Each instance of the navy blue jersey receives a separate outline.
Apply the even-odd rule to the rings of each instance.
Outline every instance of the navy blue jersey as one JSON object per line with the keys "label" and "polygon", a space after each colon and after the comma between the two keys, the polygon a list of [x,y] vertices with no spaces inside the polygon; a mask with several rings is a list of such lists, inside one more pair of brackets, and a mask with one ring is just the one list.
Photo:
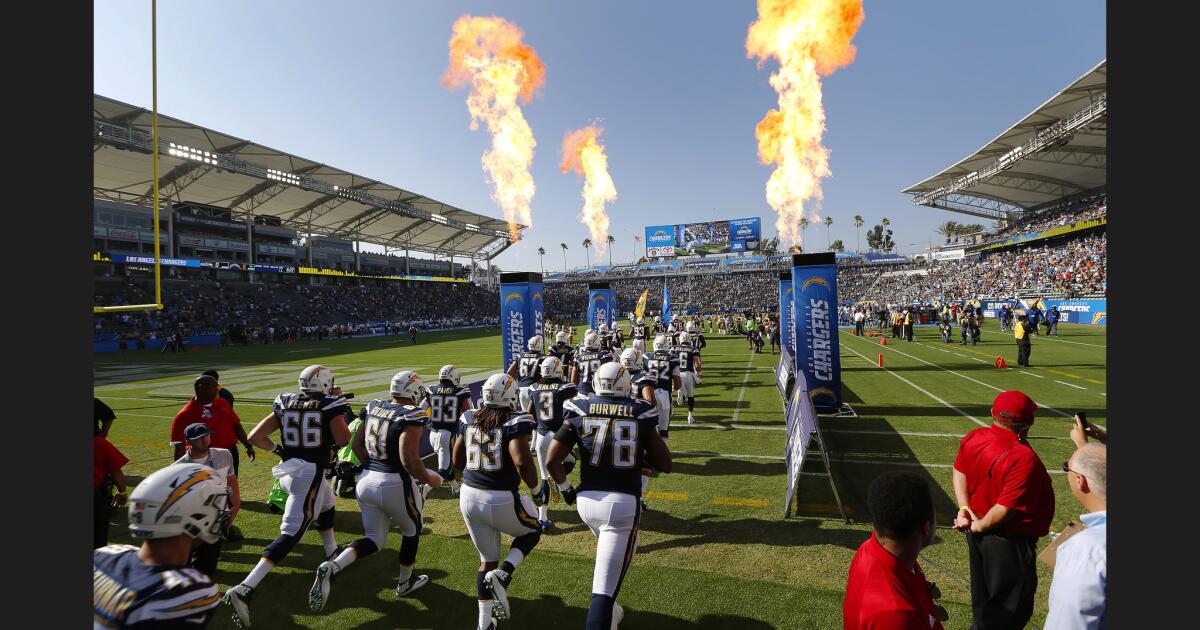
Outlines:
{"label": "navy blue jersey", "polygon": [[658,388],[670,392],[673,387],[673,377],[679,374],[680,370],[679,359],[676,355],[668,351],[656,351],[649,356],[647,363],[647,371],[654,375],[658,384]]}
{"label": "navy blue jersey", "polygon": [[632,326],[632,335],[633,339],[648,339],[650,335],[650,330],[648,326],[644,325],[635,325]]}
{"label": "navy blue jersey", "polygon": [[354,417],[345,397],[288,393],[278,394],[273,404],[273,411],[279,420],[284,460],[298,458],[314,463],[323,468],[328,465],[334,444],[330,429],[331,420],[341,415],[345,423]]}
{"label": "navy blue jersey", "polygon": [[[647,370],[643,370],[638,372],[631,372],[631,378],[632,386],[635,398],[639,398],[643,388],[648,386],[654,389],[658,389],[658,380],[655,374]],[[645,361],[645,356],[642,360]]]}
{"label": "navy blue jersey", "polygon": [[576,354],[575,361],[575,366],[578,377],[578,385],[580,393],[592,393],[592,378],[596,371],[604,364],[613,360],[612,352],[608,350],[593,350],[583,349]]}
{"label": "navy blue jersey", "polygon": [[615,328],[609,335],[610,342],[609,344],[611,348],[623,348],[625,339],[623,331],[619,328]]}
{"label": "navy blue jersey", "polygon": [[434,430],[444,430],[455,431],[459,416],[467,409],[471,394],[469,388],[465,386],[456,386],[448,381],[441,381],[436,385],[427,388],[428,399],[430,428]]}
{"label": "navy blue jersey", "polygon": [[518,380],[519,386],[524,387],[531,385],[539,381],[541,377],[539,363],[545,357],[539,352],[525,351],[517,358],[518,370]]}
{"label": "navy blue jersey", "polygon": [[110,545],[93,551],[94,628],[152,628],[170,626],[202,628],[207,625],[219,601],[218,586],[206,575],[194,569],[178,565],[148,565],[138,558],[138,547],[127,545]]}
{"label": "navy blue jersey", "polygon": [[646,460],[647,442],[658,429],[658,412],[654,404],[638,399],[593,395],[581,395],[564,403],[564,422],[554,439],[570,447],[579,444],[581,454],[581,475],[580,492],[591,490],[619,492],[641,497],[641,470]]}
{"label": "navy blue jersey", "polygon": [[698,355],[700,350],[706,347],[706,341],[703,334],[698,332],[694,332],[690,334],[693,340],[693,347]]}
{"label": "navy blue jersey", "polygon": [[563,417],[563,403],[579,394],[577,386],[569,382],[554,381],[556,382],[535,384],[523,393],[529,403],[529,410],[536,420],[538,432],[545,434],[553,434],[561,426]]}
{"label": "navy blue jersey", "polygon": [[678,359],[680,372],[695,372],[694,360],[700,353],[691,348],[677,347],[674,352]]}
{"label": "navy blue jersey", "polygon": [[571,366],[574,358],[575,350],[569,343],[556,343],[550,350],[550,355],[558,358],[564,366]]}
{"label": "navy blue jersey", "polygon": [[403,404],[381,399],[369,401],[366,407],[366,419],[361,429],[365,432],[365,445],[368,458],[362,463],[365,470],[389,473],[399,473],[407,475],[402,464],[400,456],[400,436],[408,426],[423,427],[429,419],[430,409],[425,405],[418,406]]}
{"label": "navy blue jersey", "polygon": [[519,488],[520,477],[509,451],[509,441],[522,435],[530,436],[535,428],[535,421],[529,413],[514,411],[502,426],[485,431],[475,425],[475,414],[483,410],[467,410],[462,416],[458,432],[464,439],[467,457],[463,477],[463,484],[478,489],[515,491]]}

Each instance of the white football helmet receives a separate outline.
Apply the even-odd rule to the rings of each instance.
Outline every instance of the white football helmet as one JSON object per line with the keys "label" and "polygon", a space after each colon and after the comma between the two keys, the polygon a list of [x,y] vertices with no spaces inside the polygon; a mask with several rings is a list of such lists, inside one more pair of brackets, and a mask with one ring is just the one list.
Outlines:
{"label": "white football helmet", "polygon": [[596,372],[593,378],[593,387],[596,392],[601,395],[625,398],[630,396],[631,388],[631,377],[628,369],[619,363],[609,362],[602,365]]}
{"label": "white football helmet", "polygon": [[439,381],[449,381],[456,387],[460,385],[461,376],[460,371],[456,366],[447,364],[441,368],[438,375]]}
{"label": "white football helmet", "polygon": [[298,379],[300,391],[306,393],[328,395],[334,387],[334,378],[331,371],[326,367],[322,365],[310,365],[301,372]]}
{"label": "white football helmet", "polygon": [[638,317],[635,323],[639,326],[643,326],[645,323],[644,317]]}
{"label": "white football helmet", "polygon": [[639,351],[632,347],[624,349],[621,353],[619,361],[621,365],[631,372],[639,372],[642,370],[641,355]]}
{"label": "white football helmet", "polygon": [[210,467],[195,463],[170,465],[151,474],[139,483],[128,499],[128,518],[130,531],[133,537],[143,539],[164,538],[184,534],[210,544],[219,541],[221,530],[230,518],[229,501],[230,492],[225,478]]}
{"label": "white football helmet", "polygon": [[694,321],[687,321],[685,327],[686,332],[691,333],[695,332],[696,327]]}
{"label": "white football helmet", "polygon": [[561,379],[563,367],[561,360],[555,356],[548,356],[540,361],[540,371],[543,379]]}
{"label": "white football helmet", "polygon": [[482,387],[482,402],[485,407],[496,408],[505,408],[516,409],[518,401],[518,387],[516,381],[506,374],[497,374],[488,378]]}
{"label": "white football helmet", "polygon": [[632,344],[632,348],[637,350],[640,353],[644,355],[646,350],[646,344],[645,339],[635,339]]}
{"label": "white football helmet", "polygon": [[670,340],[665,334],[658,334],[653,341],[653,351],[666,351],[670,349]]}
{"label": "white football helmet", "polygon": [[556,336],[556,344],[569,344],[569,335],[565,332],[559,332]]}
{"label": "white football helmet", "polygon": [[602,334],[608,334],[610,331],[609,327],[607,324],[603,324],[600,326],[599,333]]}
{"label": "white football helmet", "polygon": [[396,398],[404,398],[419,402],[424,396],[425,388],[422,379],[416,372],[409,370],[397,372],[391,379],[389,393]]}
{"label": "white football helmet", "polygon": [[678,342],[680,346],[690,346],[692,342],[692,336],[687,332],[683,332],[679,334],[679,340]]}
{"label": "white football helmet", "polygon": [[584,348],[592,350],[597,350],[600,345],[600,341],[598,335],[593,331],[589,329],[584,338],[583,345]]}
{"label": "white football helmet", "polygon": [[540,353],[543,352],[543,339],[542,335],[535,335],[527,342],[527,347],[530,352],[536,352]]}

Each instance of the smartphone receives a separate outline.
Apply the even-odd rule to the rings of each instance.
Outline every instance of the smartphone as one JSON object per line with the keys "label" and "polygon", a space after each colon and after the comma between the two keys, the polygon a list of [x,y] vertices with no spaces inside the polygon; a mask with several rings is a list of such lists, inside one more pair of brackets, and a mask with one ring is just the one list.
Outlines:
{"label": "smartphone", "polygon": [[1083,411],[1077,411],[1076,414],[1079,418],[1081,423],[1082,428],[1086,430],[1088,427],[1088,422],[1086,418],[1086,413]]}

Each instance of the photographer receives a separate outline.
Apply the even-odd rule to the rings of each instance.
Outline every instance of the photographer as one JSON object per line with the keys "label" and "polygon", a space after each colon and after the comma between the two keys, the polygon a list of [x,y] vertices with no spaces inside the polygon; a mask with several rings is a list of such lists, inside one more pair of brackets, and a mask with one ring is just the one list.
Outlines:
{"label": "photographer", "polygon": [[[1044,627],[1048,630],[1098,629],[1105,626],[1107,572],[1106,549],[1107,502],[1106,497],[1107,471],[1106,434],[1102,429],[1087,423],[1081,413],[1076,415],[1070,435],[1077,449],[1063,466],[1071,491],[1087,512],[1079,518],[1086,528],[1061,544],[1055,552],[1054,574],[1049,593],[1049,613]],[[1089,443],[1089,436],[1102,443]]]}

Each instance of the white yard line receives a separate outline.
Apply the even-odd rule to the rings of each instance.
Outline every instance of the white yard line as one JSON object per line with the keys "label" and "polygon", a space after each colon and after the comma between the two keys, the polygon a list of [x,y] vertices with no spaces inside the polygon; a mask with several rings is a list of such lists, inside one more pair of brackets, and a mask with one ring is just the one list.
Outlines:
{"label": "white yard line", "polygon": [[1048,337],[1043,335],[1037,335],[1038,339],[1042,339],[1072,344],[1079,345],[1102,348],[1106,349],[1108,347],[1106,345],[1098,344],[1093,344],[1081,342],[1077,342],[1060,339],[1052,336]]}
{"label": "white yard line", "polygon": [[744,400],[746,391],[746,387],[753,369],[753,360],[754,356],[752,353],[749,360],[747,363],[745,370],[745,375],[743,379],[738,398],[732,418],[733,423],[736,423],[740,414]]}
{"label": "white yard line", "polygon": [[[914,383],[885,367],[884,370],[929,397],[969,419],[980,426],[990,426],[983,422],[933,394],[920,387]],[[874,366],[876,363],[847,345],[842,345],[847,349],[868,363]]]}
{"label": "white yard line", "polygon": [[1086,388],[1080,386],[1065,382],[1057,380],[1054,380],[1054,382],[1071,387],[1082,390],[1087,391]]}

